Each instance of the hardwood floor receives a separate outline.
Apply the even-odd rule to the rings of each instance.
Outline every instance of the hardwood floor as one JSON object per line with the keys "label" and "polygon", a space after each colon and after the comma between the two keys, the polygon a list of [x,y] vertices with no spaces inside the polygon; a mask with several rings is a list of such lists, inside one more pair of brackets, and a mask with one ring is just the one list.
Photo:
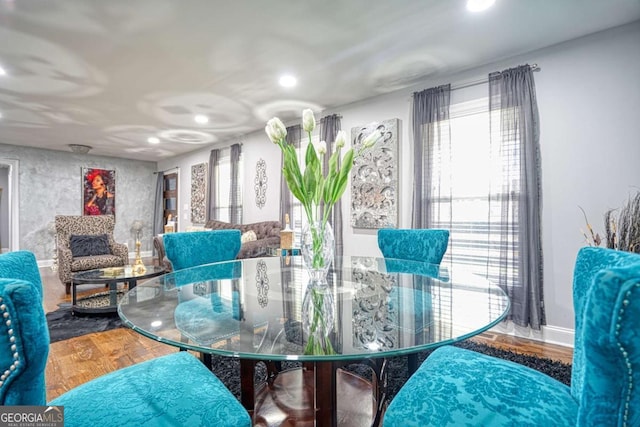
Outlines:
{"label": "hardwood floor", "polygon": [[[51,344],[48,362],[46,368],[47,400],[51,400],[68,390],[106,373],[150,359],[177,351],[176,349],[144,337],[126,328],[120,328],[106,332],[94,333]],[[494,333],[486,333],[475,338],[476,341],[521,353],[539,356],[570,363],[572,356],[571,348]],[[65,289],[54,272],[49,268],[40,268],[44,290],[44,302],[45,312],[55,311],[60,303],[70,303],[70,296],[65,295]]]}

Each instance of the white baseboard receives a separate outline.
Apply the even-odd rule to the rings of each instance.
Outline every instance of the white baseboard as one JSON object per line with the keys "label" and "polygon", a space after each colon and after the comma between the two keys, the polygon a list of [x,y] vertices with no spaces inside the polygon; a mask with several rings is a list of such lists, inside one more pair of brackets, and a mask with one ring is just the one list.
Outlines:
{"label": "white baseboard", "polygon": [[572,329],[546,325],[541,327],[540,331],[521,327],[516,325],[511,322],[505,322],[496,326],[490,330],[491,332],[500,333],[547,343],[569,347],[573,347],[574,343],[574,330]]}
{"label": "white baseboard", "polygon": [[[46,260],[39,260],[37,261],[38,267],[50,267],[54,264],[52,259],[48,259]],[[141,257],[144,258],[151,258],[153,255],[152,251],[141,251]],[[136,258],[131,256],[132,254],[130,253],[130,260],[131,264],[133,264],[133,260]]]}

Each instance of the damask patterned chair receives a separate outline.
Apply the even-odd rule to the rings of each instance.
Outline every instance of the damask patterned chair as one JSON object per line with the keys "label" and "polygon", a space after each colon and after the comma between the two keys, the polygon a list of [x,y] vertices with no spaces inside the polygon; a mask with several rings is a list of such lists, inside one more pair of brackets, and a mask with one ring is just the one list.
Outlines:
{"label": "damask patterned chair", "polygon": [[251,425],[250,417],[238,401],[215,376],[194,357],[186,352],[174,353],[109,373],[77,387],[46,403],[45,370],[49,347],[49,334],[43,308],[40,277],[33,277],[37,265],[33,254],[23,251],[0,255],[0,315],[3,320],[0,333],[0,405],[63,405],[65,426],[109,425],[114,426],[153,426],[164,425],[189,426],[193,425],[247,427]]}
{"label": "damask patterned chair", "polygon": [[[166,258],[171,264],[173,271],[168,277],[175,281],[175,286],[196,281],[200,281],[194,275],[203,274],[202,282],[216,278],[233,278],[238,276],[237,268],[241,263],[230,263],[205,269],[191,269],[194,267],[224,261],[231,261],[237,256],[241,245],[241,231],[234,229],[169,233],[163,235]],[[239,316],[239,294],[236,290],[232,292],[232,301],[226,301],[215,291],[207,292],[209,298],[182,299],[176,308],[174,314],[176,326],[181,332],[183,342],[193,339],[203,344],[202,337],[209,329],[225,329],[220,326],[226,319]],[[202,353],[201,360],[207,367],[211,367],[212,359],[210,354]],[[210,336],[211,340],[216,336]]]}
{"label": "damask patterned chair", "polygon": [[229,229],[227,230],[221,230],[186,232],[168,233],[163,235],[164,248],[166,257],[172,265],[174,271],[196,266],[222,261],[232,260],[236,257],[241,245],[241,230]]}
{"label": "damask patterned chair", "polygon": [[58,272],[60,280],[66,287],[66,293],[70,294],[70,286],[73,273],[100,268],[117,267],[129,264],[127,245],[115,242],[113,234],[115,225],[114,215],[80,216],[69,216],[57,215],[55,219],[56,237],[58,256]]}
{"label": "damask patterned chair", "polygon": [[440,264],[448,245],[449,235],[449,230],[443,229],[380,229],[378,232],[378,245],[384,257],[388,258],[405,259],[434,264]]}
{"label": "damask patterned chair", "polygon": [[640,320],[640,255],[602,248],[587,247],[580,250],[575,265],[573,287],[575,318],[575,337],[571,388],[535,370],[507,361],[452,346],[445,346],[433,352],[401,389],[389,406],[384,417],[383,426],[469,425],[480,426],[640,426]]}

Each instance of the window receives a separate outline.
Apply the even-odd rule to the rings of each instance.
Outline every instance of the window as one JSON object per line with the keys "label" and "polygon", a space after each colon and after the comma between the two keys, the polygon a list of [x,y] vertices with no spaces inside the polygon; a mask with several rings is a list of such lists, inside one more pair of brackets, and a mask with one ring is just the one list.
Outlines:
{"label": "window", "polygon": [[[231,187],[232,183],[231,174],[231,166],[228,148],[221,157],[219,161],[217,175],[214,182],[216,189],[217,199],[215,205],[216,213],[215,218],[221,221],[230,222],[232,201],[231,200]],[[238,166],[238,178],[244,176],[243,169],[243,159],[241,154]],[[237,179],[237,194],[242,194],[242,179]],[[239,200],[239,207],[241,210],[242,204]]]}
{"label": "window", "polygon": [[[301,248],[301,236],[303,227],[308,223],[307,218],[300,201],[292,195],[292,204],[291,202],[292,210],[291,227],[294,231],[294,247]],[[305,154],[309,143],[309,139],[307,133],[303,131],[303,136],[300,144],[300,148],[297,150],[298,154],[298,159],[301,169],[301,173],[304,174],[305,158]],[[319,141],[319,135],[312,135],[312,143],[316,145]]]}
{"label": "window", "polygon": [[[432,175],[432,228],[450,228],[450,246],[443,261],[467,265],[470,269],[498,282],[500,267],[505,268],[508,285],[516,285],[518,277],[517,255],[518,247],[518,223],[517,206],[520,195],[519,186],[519,167],[513,159],[520,157],[512,154],[519,146],[516,135],[512,143],[499,149],[492,148],[490,135],[492,125],[499,121],[499,113],[490,118],[487,98],[475,102],[452,105],[449,123],[449,135],[442,135],[434,152]],[[500,217],[505,211],[505,203],[511,218],[506,231]],[[502,187],[506,177],[513,185],[506,192]],[[450,145],[446,142],[450,135]],[[501,130],[492,129],[497,133]]]}

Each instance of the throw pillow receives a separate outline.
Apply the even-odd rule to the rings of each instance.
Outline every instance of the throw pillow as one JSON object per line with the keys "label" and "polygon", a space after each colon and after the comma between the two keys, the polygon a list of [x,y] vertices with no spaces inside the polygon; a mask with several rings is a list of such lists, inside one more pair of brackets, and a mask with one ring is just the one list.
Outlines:
{"label": "throw pillow", "polygon": [[241,235],[241,243],[245,243],[250,241],[254,241],[257,240],[257,237],[254,231],[253,230],[249,230]]}
{"label": "throw pillow", "polygon": [[111,254],[108,237],[105,233],[100,235],[70,235],[70,247],[73,257],[80,257]]}

